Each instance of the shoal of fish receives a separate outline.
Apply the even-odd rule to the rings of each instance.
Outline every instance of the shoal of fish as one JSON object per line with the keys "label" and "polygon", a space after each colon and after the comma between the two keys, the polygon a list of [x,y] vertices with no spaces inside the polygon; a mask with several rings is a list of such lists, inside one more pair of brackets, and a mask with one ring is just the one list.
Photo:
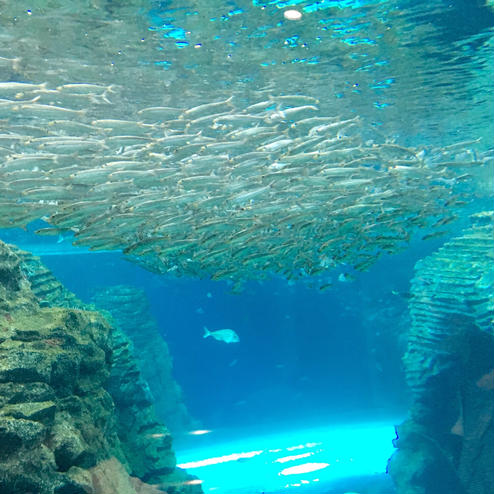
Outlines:
{"label": "shoal of fish", "polygon": [[287,278],[313,277],[342,264],[356,270],[366,270],[384,253],[394,253],[405,247],[416,229],[429,227],[427,237],[440,235],[456,217],[456,210],[466,202],[455,186],[469,179],[469,169],[484,165],[487,158],[474,150],[477,141],[461,142],[442,148],[410,148],[386,138],[362,138],[368,134],[360,117],[322,113],[317,98],[299,93],[286,94],[271,87],[255,89],[248,98],[232,89],[225,97],[190,107],[186,105],[145,107],[131,112],[126,119],[112,116],[112,101],[122,88],[88,83],[74,83],[51,87],[46,83],[8,82],[0,82],[0,227],[24,226],[41,217],[51,226],[38,230],[39,235],[74,234],[74,243],[95,250],[122,250],[126,257],[152,271],[240,282],[279,274]]}

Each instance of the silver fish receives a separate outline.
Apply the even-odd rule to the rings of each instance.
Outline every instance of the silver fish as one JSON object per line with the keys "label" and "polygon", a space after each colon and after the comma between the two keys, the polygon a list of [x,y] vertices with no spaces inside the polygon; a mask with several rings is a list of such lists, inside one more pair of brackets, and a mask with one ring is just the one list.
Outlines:
{"label": "silver fish", "polygon": [[204,333],[203,338],[211,337],[218,341],[222,341],[226,343],[236,343],[240,341],[238,334],[234,330],[230,329],[222,329],[213,331],[209,331],[207,327],[204,326]]}

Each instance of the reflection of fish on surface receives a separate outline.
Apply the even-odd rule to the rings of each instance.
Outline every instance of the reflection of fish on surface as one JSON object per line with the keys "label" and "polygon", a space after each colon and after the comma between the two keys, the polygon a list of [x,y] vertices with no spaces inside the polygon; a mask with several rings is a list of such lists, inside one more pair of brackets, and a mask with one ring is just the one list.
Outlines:
{"label": "reflection of fish on surface", "polygon": [[210,336],[216,340],[225,342],[226,343],[235,343],[240,341],[238,334],[234,330],[230,329],[222,329],[214,331],[209,331],[208,328],[204,326],[204,333],[203,337],[206,338]]}

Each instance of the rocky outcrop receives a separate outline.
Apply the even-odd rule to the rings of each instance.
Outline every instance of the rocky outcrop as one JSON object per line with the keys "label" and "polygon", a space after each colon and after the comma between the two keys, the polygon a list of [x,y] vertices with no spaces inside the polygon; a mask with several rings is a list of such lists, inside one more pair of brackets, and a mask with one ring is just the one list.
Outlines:
{"label": "rocky outcrop", "polygon": [[114,350],[114,358],[109,381],[106,385],[116,404],[117,429],[125,455],[128,459],[132,474],[147,482],[165,485],[169,480],[169,476],[175,472],[175,457],[171,448],[172,441],[170,432],[156,417],[154,410],[153,401],[149,388],[142,378],[132,351],[132,345],[128,338],[120,331],[113,331],[112,346]]}
{"label": "rocky outcrop", "polygon": [[412,326],[409,336],[408,350],[404,358],[405,369],[408,384],[417,397],[429,388],[429,383],[440,378],[444,373],[461,354],[459,344],[465,334],[477,331],[493,335],[494,298],[492,294],[494,283],[494,213],[484,213],[473,216],[474,225],[461,236],[453,239],[447,243],[436,253],[418,262],[415,268],[416,273],[412,283],[411,292],[413,296],[409,304]]}
{"label": "rocky outcrop", "polygon": [[150,312],[149,303],[145,292],[135,287],[124,285],[119,285],[106,288],[96,293],[92,298],[95,306],[108,312],[114,325],[123,331],[132,343],[139,370],[143,378],[148,385],[154,402],[157,416],[174,433],[194,428],[197,424],[190,416],[183,402],[181,389],[173,378],[172,371],[172,359],[167,345],[160,333],[156,322]]}
{"label": "rocky outcrop", "polygon": [[494,470],[491,465],[494,453],[494,212],[486,212],[472,216],[473,225],[460,236],[449,241],[436,253],[417,263],[409,306],[412,323],[409,335],[408,348],[404,358],[406,377],[414,396],[409,420],[397,428],[396,452],[389,463],[389,470],[398,488],[398,494],[436,494],[449,493],[488,494],[494,492]]}
{"label": "rocky outcrop", "polygon": [[183,472],[176,469],[169,433],[154,417],[150,395],[129,352],[122,352],[126,344],[118,339],[118,333],[98,312],[81,309],[84,305],[62,287],[36,258],[16,252],[0,241],[0,493],[5,494],[133,494],[149,492],[189,493],[201,491]]}
{"label": "rocky outcrop", "polygon": [[110,453],[125,463],[116,432],[113,400],[104,387],[109,376],[111,352],[110,341],[110,326],[96,313],[71,309],[39,307],[21,268],[21,259],[0,243],[0,325],[0,491],[7,493],[42,493],[85,492],[71,478],[71,467],[88,468],[95,465]]}
{"label": "rocky outcrop", "polygon": [[31,290],[40,306],[43,307],[55,307],[76,308],[86,310],[93,309],[78,299],[73,293],[68,290],[56,279],[51,271],[41,263],[40,258],[28,252],[22,251],[12,246],[8,246],[21,258],[21,269],[24,275],[29,282]]}

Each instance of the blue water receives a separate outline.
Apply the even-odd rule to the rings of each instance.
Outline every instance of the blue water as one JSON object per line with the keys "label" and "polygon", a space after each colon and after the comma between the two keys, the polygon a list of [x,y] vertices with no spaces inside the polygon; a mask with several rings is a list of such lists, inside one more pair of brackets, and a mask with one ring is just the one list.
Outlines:
{"label": "blue water", "polygon": [[[254,426],[297,427],[349,417],[353,420],[404,415],[407,404],[407,396],[400,369],[404,340],[399,335],[399,321],[389,318],[403,318],[401,324],[406,324],[406,294],[416,258],[425,255],[438,245],[433,241],[417,244],[414,249],[417,257],[408,253],[382,259],[374,268],[350,282],[338,281],[338,276],[332,276],[333,285],[324,291],[301,282],[293,283],[281,279],[247,283],[241,293],[233,295],[230,284],[224,282],[160,277],[122,259],[119,253],[80,253],[67,242],[54,238],[38,239],[33,234],[17,231],[4,231],[2,238],[34,251],[66,287],[88,303],[96,291],[118,284],[131,284],[144,290],[149,298],[153,315],[173,357],[173,374],[182,389],[188,410],[203,428],[240,430]],[[239,334],[240,343],[230,344],[202,337],[204,325],[210,329],[232,328]]]}
{"label": "blue water", "polygon": [[[22,232],[15,240],[41,256],[42,260],[65,286],[87,303],[96,291],[118,284],[131,284],[144,290],[149,298],[153,315],[173,357],[174,376],[182,388],[189,411],[206,429],[247,427],[262,424],[294,423],[298,425],[323,418],[334,419],[345,415],[378,417],[395,412],[403,413],[408,405],[400,372],[402,343],[389,317],[406,317],[406,294],[416,258],[409,253],[385,258],[367,273],[363,273],[354,281],[339,281],[337,275],[332,277],[333,285],[324,291],[300,282],[293,283],[280,279],[247,283],[240,294],[232,293],[232,287],[226,282],[160,277],[122,259],[119,253],[81,253],[63,254],[66,241],[58,244],[56,239],[43,240]],[[203,337],[203,326],[210,329],[233,328],[238,334],[241,342],[230,344]],[[416,245],[417,256],[434,249],[436,242]],[[2,236],[8,241],[9,233]]]}
{"label": "blue water", "polygon": [[[406,294],[415,259],[405,254],[387,258],[352,282],[341,282],[334,276],[333,286],[322,292],[315,286],[278,279],[247,283],[242,292],[235,295],[227,282],[160,277],[122,259],[119,253],[94,253],[71,247],[68,239],[38,238],[26,231],[1,231],[1,238],[35,252],[67,288],[88,302],[96,291],[118,284],[131,284],[144,290],[149,298],[152,312],[173,358],[173,375],[183,390],[186,407],[206,434],[197,436],[186,431],[176,435],[174,443],[178,464],[200,479],[205,493],[232,494],[271,494],[290,492],[314,494],[358,491],[364,494],[370,486],[382,494],[393,493],[390,480],[385,474],[387,461],[393,450],[394,426],[404,418],[408,402],[400,372],[401,347],[397,334],[384,331],[382,326],[394,324],[386,317],[406,314]],[[234,328],[241,339],[236,345],[202,338],[204,325],[211,329]],[[436,247],[433,241],[415,246],[416,255],[422,255]],[[306,468],[308,463],[309,472],[285,470],[294,467]]]}

